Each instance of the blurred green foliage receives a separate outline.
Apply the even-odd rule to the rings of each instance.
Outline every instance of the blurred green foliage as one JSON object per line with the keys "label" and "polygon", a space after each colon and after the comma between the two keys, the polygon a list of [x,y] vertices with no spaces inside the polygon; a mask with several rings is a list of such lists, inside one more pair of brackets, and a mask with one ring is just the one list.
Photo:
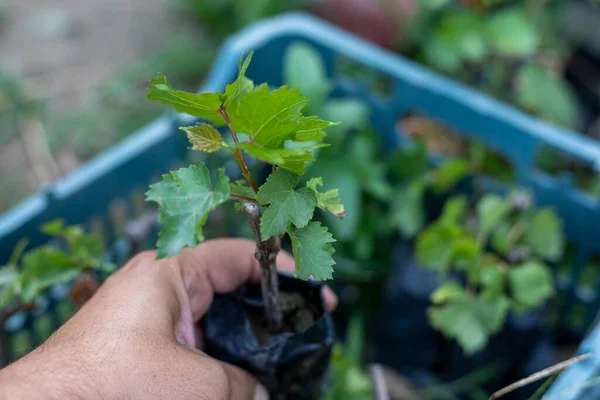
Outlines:
{"label": "blurred green foliage", "polygon": [[98,238],[85,232],[80,226],[65,226],[63,220],[56,220],[42,225],[42,232],[58,240],[58,244],[48,244],[24,252],[28,241],[22,240],[14,251],[7,264],[0,268],[0,310],[6,307],[15,305],[19,306],[32,303],[43,291],[57,284],[70,282],[83,272],[89,270],[107,273],[113,272],[116,266],[104,260],[104,247],[102,241]]}
{"label": "blurred green foliage", "polygon": [[459,2],[444,0],[419,0],[420,12],[404,31],[405,36],[401,52],[457,79],[522,108],[549,121],[571,129],[579,129],[578,110],[572,89],[566,81],[562,70],[569,57],[573,45],[561,35],[559,27],[560,15],[567,2],[563,0],[527,0],[523,1],[501,0],[491,1],[476,0]]}
{"label": "blurred green foliage", "polygon": [[180,0],[185,11],[190,13],[197,18],[209,31],[217,33],[221,35],[227,35],[259,19],[271,16],[289,10],[304,8],[318,0],[254,0],[250,1],[246,0]]}
{"label": "blurred green foliage", "polygon": [[[530,311],[540,306],[554,294],[553,274],[547,263],[556,263],[562,259],[565,242],[561,219],[549,208],[535,209],[529,193],[517,191],[506,197],[486,193],[481,199],[468,201],[464,196],[451,197],[446,202],[441,216],[418,235],[416,246],[418,260],[423,266],[437,271],[448,279],[430,296],[434,305],[427,310],[430,324],[448,337],[457,340],[467,355],[483,350],[490,336],[501,331],[509,311],[520,313]],[[461,276],[466,277],[466,284],[461,283]]]}
{"label": "blurred green foliage", "polygon": [[[427,135],[408,141],[399,149],[387,152],[382,149],[376,135],[370,130],[368,108],[357,98],[327,98],[334,86],[327,76],[319,55],[306,44],[298,42],[291,45],[286,56],[285,80],[294,84],[304,93],[314,93],[310,106],[320,117],[343,121],[339,126],[332,127],[328,136],[331,146],[321,150],[318,158],[309,168],[311,173],[322,175],[325,188],[337,186],[347,211],[344,220],[333,219],[326,221],[338,239],[335,256],[338,262],[335,275],[348,283],[358,285],[360,292],[367,290],[369,284],[385,278],[391,267],[390,250],[398,240],[416,240],[416,252],[420,263],[450,278],[432,296],[433,305],[428,312],[430,324],[451,338],[456,339],[468,355],[484,349],[490,336],[502,330],[508,312],[525,312],[537,308],[554,293],[553,277],[547,264],[561,261],[565,244],[561,221],[551,209],[534,209],[533,201],[526,192],[517,191],[506,197],[486,193],[480,175],[494,178],[498,181],[510,183],[514,174],[504,159],[475,142],[460,144],[457,154],[432,163]],[[355,302],[364,306],[373,305],[377,297],[377,289],[358,296]],[[444,205],[440,216],[433,220],[435,211],[426,206],[429,198]],[[425,130],[438,129],[435,125],[427,124]],[[471,193],[471,200],[457,193]],[[310,65],[305,69],[297,69],[294,65]],[[467,285],[461,284],[460,276],[466,277]]]}
{"label": "blurred green foliage", "polygon": [[355,310],[351,316],[349,322],[346,334],[346,343],[343,345],[336,343],[333,348],[331,363],[331,381],[327,391],[321,398],[321,400],[369,400],[373,399],[373,393],[372,382],[370,378],[365,372],[362,365],[363,353],[365,342],[365,315],[364,310]]}

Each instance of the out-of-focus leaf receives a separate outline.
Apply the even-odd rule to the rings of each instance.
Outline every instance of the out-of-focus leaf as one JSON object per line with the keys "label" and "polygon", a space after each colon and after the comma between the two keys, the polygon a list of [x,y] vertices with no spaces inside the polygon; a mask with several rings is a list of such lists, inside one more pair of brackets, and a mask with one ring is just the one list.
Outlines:
{"label": "out-of-focus leaf", "polygon": [[475,238],[466,235],[456,240],[453,244],[453,258],[452,263],[458,268],[462,268],[468,271],[476,269],[475,273],[476,273],[475,277],[469,280],[476,284],[478,277],[478,263],[481,249]]}
{"label": "out-of-focus leaf", "polygon": [[0,310],[7,306],[14,298],[18,293],[19,277],[19,273],[15,267],[16,266],[8,265],[0,268]]}
{"label": "out-of-focus leaf", "polygon": [[362,212],[362,208],[361,185],[353,169],[353,165],[345,160],[322,160],[311,165],[308,174],[310,176],[321,176],[323,179],[323,190],[326,191],[338,188],[340,198],[343,199],[346,213],[342,220],[329,213],[325,213],[325,221],[327,225],[337,239],[342,241],[352,239],[356,233]]}
{"label": "out-of-focus leaf", "polygon": [[388,164],[391,172],[397,177],[403,180],[410,180],[425,174],[428,170],[429,162],[427,152],[427,147],[425,141],[415,141],[405,148],[397,149],[392,156]]}
{"label": "out-of-focus leaf", "polygon": [[387,167],[381,160],[377,159],[379,152],[377,138],[373,132],[369,131],[362,131],[360,134],[353,136],[349,145],[349,158],[353,164],[354,172],[364,191],[375,199],[385,202],[390,200],[392,193],[392,188],[387,178]]}
{"label": "out-of-focus leaf", "polygon": [[506,221],[502,221],[498,226],[493,232],[490,241],[492,247],[498,254],[504,255],[508,253],[513,247],[515,243],[511,239],[508,232],[511,232],[512,225]]}
{"label": "out-of-focus leaf", "polygon": [[485,298],[468,295],[439,306],[435,306],[428,309],[429,320],[433,327],[440,331],[447,337],[456,339],[466,355],[471,355],[483,349],[486,345],[491,335],[499,331],[502,326],[509,308],[510,302],[506,297]]}
{"label": "out-of-focus leaf", "polygon": [[467,176],[470,170],[470,166],[468,161],[460,158],[449,159],[432,172],[431,177],[431,186],[433,190],[439,193],[443,193],[448,191],[458,184],[463,179]]}
{"label": "out-of-focus leaf", "polygon": [[526,65],[519,70],[516,90],[517,100],[519,104],[532,112],[549,121],[565,127],[574,129],[577,128],[577,106],[574,94],[571,88],[566,81],[549,70],[537,65]]}
{"label": "out-of-focus leaf", "polygon": [[454,255],[454,241],[461,236],[463,231],[460,226],[440,221],[429,227],[418,236],[417,241],[417,256],[419,261],[423,266],[445,272],[450,268]]}
{"label": "out-of-focus leaf", "polygon": [[461,65],[463,61],[467,61],[478,62],[483,60],[488,51],[487,44],[484,33],[485,28],[482,17],[478,14],[468,10],[464,9],[459,11],[449,12],[443,15],[432,38],[425,44],[423,49],[426,60],[431,64],[440,69],[452,72],[456,71]]}
{"label": "out-of-focus leaf", "polygon": [[449,301],[451,302],[463,298],[465,295],[465,290],[458,282],[454,281],[446,281],[439,286],[431,295],[431,301],[435,304],[443,304]]}
{"label": "out-of-focus leaf", "polygon": [[555,262],[559,261],[563,254],[565,241],[563,231],[563,225],[561,219],[550,209],[546,208],[537,211],[528,225],[523,238],[523,243],[531,249],[537,255],[547,260]]}
{"label": "out-of-focus leaf", "polygon": [[49,246],[43,246],[29,252],[23,257],[22,268],[22,272],[20,278],[21,291],[20,295],[25,303],[33,301],[38,295],[42,291],[54,285],[69,282],[79,274],[80,270],[75,263],[73,259],[62,252]]}
{"label": "out-of-focus leaf", "polygon": [[519,266],[514,266],[509,269],[508,275],[510,286],[512,296],[525,311],[539,306],[547,299],[554,294],[554,286],[552,274],[550,270],[545,264],[535,261],[529,261]]}
{"label": "out-of-focus leaf", "polygon": [[500,264],[488,263],[483,265],[483,267],[480,272],[480,282],[484,289],[482,294],[489,296],[498,296],[504,294],[507,278],[507,273],[505,268]]}
{"label": "out-of-focus leaf", "polygon": [[466,196],[455,196],[447,200],[444,206],[440,220],[448,223],[455,224],[459,224],[460,221],[464,216],[467,210],[468,203]]}
{"label": "out-of-focus leaf", "polygon": [[330,86],[323,62],[320,54],[307,44],[300,42],[290,44],[285,56],[284,67],[284,77],[287,84],[300,90],[303,95],[307,96],[310,100],[308,107],[311,111],[318,112],[324,101],[330,89]]}
{"label": "out-of-focus leaf", "polygon": [[479,201],[477,205],[477,216],[479,223],[479,233],[483,235],[489,235],[504,219],[510,210],[509,204],[499,196],[488,194]]}
{"label": "out-of-focus leaf", "polygon": [[328,131],[327,138],[327,142],[333,146],[337,146],[345,140],[348,132],[352,130],[364,129],[369,121],[369,116],[370,112],[368,107],[360,100],[351,98],[329,99],[322,107],[320,111],[320,115],[324,119],[330,121],[342,121],[339,125],[331,127]]}
{"label": "out-of-focus leaf", "polygon": [[487,36],[490,44],[499,54],[507,56],[525,56],[533,54],[538,49],[541,40],[540,34],[536,29],[536,25],[528,20],[525,9],[521,8],[511,8],[495,12],[487,21]]}
{"label": "out-of-focus leaf", "polygon": [[393,193],[391,207],[391,214],[392,224],[400,230],[400,234],[406,238],[412,238],[424,228],[426,215],[424,203],[425,184],[425,180],[416,180],[407,187],[402,187]]}

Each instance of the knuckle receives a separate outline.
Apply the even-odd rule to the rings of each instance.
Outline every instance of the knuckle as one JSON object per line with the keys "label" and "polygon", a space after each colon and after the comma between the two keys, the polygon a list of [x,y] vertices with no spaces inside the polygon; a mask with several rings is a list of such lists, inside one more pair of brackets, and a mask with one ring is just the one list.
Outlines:
{"label": "knuckle", "polygon": [[230,377],[224,365],[215,360],[207,359],[203,367],[205,372],[206,382],[212,388],[214,399],[230,399]]}

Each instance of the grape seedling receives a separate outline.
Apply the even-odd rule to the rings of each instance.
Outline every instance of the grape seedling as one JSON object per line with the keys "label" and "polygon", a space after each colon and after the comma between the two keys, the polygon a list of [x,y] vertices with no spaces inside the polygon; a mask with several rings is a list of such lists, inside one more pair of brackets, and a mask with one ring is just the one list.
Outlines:
{"label": "grape seedling", "polygon": [[[269,328],[276,333],[282,327],[282,315],[278,300],[278,288],[275,259],[281,248],[281,235],[289,234],[296,263],[295,275],[299,278],[323,280],[332,278],[334,261],[332,257],[334,239],[326,227],[312,220],[315,207],[329,211],[340,218],[344,216],[344,209],[339,198],[337,189],[321,192],[322,178],[314,177],[304,184],[303,175],[308,162],[314,161],[314,151],[327,145],[323,143],[326,128],[337,124],[311,116],[304,116],[302,112],[309,100],[296,89],[285,86],[272,90],[265,83],[257,86],[245,76],[252,57],[252,52],[240,64],[237,79],[226,87],[223,93],[208,93],[194,94],[173,89],[164,74],[152,79],[147,98],[172,106],[177,111],[198,117],[207,122],[183,128],[194,150],[210,153],[224,149],[232,154],[239,167],[244,180],[230,181],[223,167],[214,172],[214,185],[211,180],[211,172],[203,162],[165,174],[161,181],[150,186],[146,199],[159,204],[159,219],[162,224],[158,242],[158,258],[176,256],[185,246],[192,247],[204,240],[203,228],[210,212],[229,200],[236,201],[236,207],[245,212],[257,239],[256,257],[261,267],[263,296]],[[245,160],[247,154],[273,166],[265,182],[260,186],[252,175]],[[233,142],[228,145],[217,128],[222,128],[228,132]]]}

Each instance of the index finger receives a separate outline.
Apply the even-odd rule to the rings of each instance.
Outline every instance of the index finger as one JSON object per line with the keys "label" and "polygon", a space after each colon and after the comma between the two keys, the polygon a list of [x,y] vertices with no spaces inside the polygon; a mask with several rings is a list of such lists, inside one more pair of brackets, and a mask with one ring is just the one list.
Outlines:
{"label": "index finger", "polygon": [[[211,304],[214,293],[229,293],[247,282],[259,282],[261,274],[259,264],[254,255],[256,243],[246,239],[217,239],[205,242],[193,249],[184,250],[178,257],[182,269],[194,320],[199,320]],[[295,271],[295,264],[291,254],[281,250],[277,258],[277,266],[279,270]],[[330,311],[334,310],[337,304],[337,298],[330,288],[325,287],[323,292],[326,304]]]}

